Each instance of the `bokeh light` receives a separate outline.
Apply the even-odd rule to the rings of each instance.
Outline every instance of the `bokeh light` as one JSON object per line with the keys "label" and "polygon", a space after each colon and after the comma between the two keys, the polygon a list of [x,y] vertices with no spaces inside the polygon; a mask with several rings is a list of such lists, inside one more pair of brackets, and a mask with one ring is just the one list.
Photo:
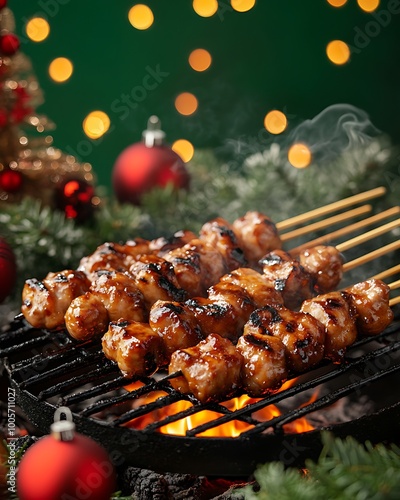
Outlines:
{"label": "bokeh light", "polygon": [[312,159],[312,155],[310,149],[305,144],[301,143],[296,143],[291,146],[288,152],[288,160],[292,166],[299,169],[308,167],[310,164]]}
{"label": "bokeh light", "polygon": [[350,58],[350,49],[348,45],[344,42],[340,40],[333,40],[327,45],[326,49],[326,53],[329,60],[333,63],[337,65],[342,65],[348,62]]}
{"label": "bokeh light", "polygon": [[147,5],[141,4],[134,5],[129,11],[128,17],[130,24],[137,29],[141,30],[145,30],[149,28],[153,24],[154,20],[154,16],[152,11]]}
{"label": "bokeh light", "polygon": [[199,48],[192,51],[189,56],[189,64],[193,70],[200,72],[207,70],[210,66],[212,62],[212,58],[209,52],[204,49]]}
{"label": "bokeh light", "polygon": [[375,11],[378,7],[380,3],[380,0],[357,0],[357,2],[360,8],[366,12],[371,12]]}
{"label": "bokeh light", "polygon": [[198,100],[193,94],[188,92],[185,92],[178,95],[175,100],[175,107],[178,112],[183,115],[190,115],[194,113],[197,109],[198,105]]}
{"label": "bokeh light", "polygon": [[89,113],[86,117],[83,122],[83,129],[85,133],[89,138],[93,139],[97,139],[104,135],[108,131],[110,127],[110,119],[108,115],[102,111],[98,110]]}
{"label": "bokeh light", "polygon": [[272,110],[265,116],[264,121],[264,125],[267,131],[273,134],[280,134],[286,129],[287,125],[287,119],[284,113],[278,110]]}
{"label": "bokeh light", "polygon": [[49,36],[50,30],[50,26],[48,22],[44,18],[38,17],[34,17],[27,22],[25,29],[27,35],[29,39],[35,42],[41,42],[45,40]]}
{"label": "bokeh light", "polygon": [[192,5],[194,10],[199,16],[204,17],[210,17],[214,15],[217,11],[218,9],[218,1],[216,0],[193,0],[193,1]]}
{"label": "bokeh light", "polygon": [[66,81],[72,76],[73,70],[73,66],[72,62],[68,59],[64,57],[60,57],[55,59],[50,63],[49,68],[49,74],[52,79],[56,82],[61,83]]}
{"label": "bokeh light", "polygon": [[336,7],[341,7],[347,3],[347,0],[327,0],[327,1],[331,6]]}
{"label": "bokeh light", "polygon": [[180,139],[175,141],[172,145],[172,150],[176,152],[182,159],[185,163],[189,162],[192,158],[194,154],[194,148],[192,144],[187,140],[183,139]]}
{"label": "bokeh light", "polygon": [[231,5],[234,10],[240,12],[244,12],[248,11],[252,8],[253,8],[256,2],[256,0],[231,0]]}

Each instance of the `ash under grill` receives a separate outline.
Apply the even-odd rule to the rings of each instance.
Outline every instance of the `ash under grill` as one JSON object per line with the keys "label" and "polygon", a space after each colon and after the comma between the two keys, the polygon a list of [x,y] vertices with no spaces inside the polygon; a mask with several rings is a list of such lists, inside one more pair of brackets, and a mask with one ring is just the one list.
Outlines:
{"label": "ash under grill", "polygon": [[[192,397],[183,395],[172,388],[167,379],[145,378],[130,380],[122,377],[116,365],[104,357],[99,342],[76,343],[62,330],[50,332],[31,328],[20,315],[0,337],[0,352],[22,409],[36,426],[44,433],[49,432],[56,406],[68,406],[73,412],[77,430],[94,438],[104,445],[117,465],[127,464],[160,472],[176,472],[214,476],[245,477],[252,473],[258,464],[277,459],[288,465],[302,465],[306,458],[317,458],[321,450],[321,431],[327,429],[339,437],[351,435],[360,440],[399,442],[400,432],[397,423],[400,416],[400,399],[393,389],[400,376],[400,310],[396,308],[394,322],[380,336],[364,338],[349,348],[344,361],[339,365],[327,363],[297,378],[294,385],[271,396],[251,401],[243,408],[233,409],[224,402],[201,405]],[[212,412],[213,418],[190,429],[182,436],[161,433],[160,429],[183,418],[196,415],[205,410]],[[203,437],[201,433],[233,421],[239,430],[237,437]],[[294,433],[290,431],[292,423],[305,416],[317,429],[306,432]],[[328,409],[339,402],[346,408],[347,421],[337,421]],[[277,405],[282,413],[266,420],[259,418],[260,412],[271,405]],[[164,415],[164,409],[182,401],[192,403],[189,407]],[[353,416],[352,408],[369,408],[369,414]],[[307,401],[308,395],[317,388],[321,389],[314,401]],[[368,392],[371,405],[363,406],[363,401]],[[140,386],[126,388],[131,382],[140,382]],[[155,393],[159,399],[148,400]]]}

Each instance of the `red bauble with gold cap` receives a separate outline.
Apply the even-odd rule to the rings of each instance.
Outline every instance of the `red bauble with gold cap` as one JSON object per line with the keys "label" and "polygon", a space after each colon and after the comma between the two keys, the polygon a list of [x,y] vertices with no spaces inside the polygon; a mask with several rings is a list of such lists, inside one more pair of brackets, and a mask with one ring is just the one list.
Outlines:
{"label": "red bauble with gold cap", "polygon": [[160,122],[156,116],[151,116],[148,122],[148,127],[143,133],[143,141],[132,145],[125,149],[118,157],[113,168],[112,181],[115,194],[118,201],[139,205],[143,195],[156,187],[164,187],[170,184],[178,189],[188,189],[190,181],[190,176],[182,159],[164,142],[165,134],[160,128]]}

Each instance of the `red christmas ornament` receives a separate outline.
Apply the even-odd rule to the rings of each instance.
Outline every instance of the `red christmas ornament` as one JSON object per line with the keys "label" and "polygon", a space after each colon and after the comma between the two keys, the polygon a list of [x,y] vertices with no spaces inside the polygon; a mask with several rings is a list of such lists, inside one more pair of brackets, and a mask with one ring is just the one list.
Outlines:
{"label": "red christmas ornament", "polygon": [[[75,428],[69,408],[60,407],[55,414],[55,421],[51,428],[51,434],[42,438],[28,449],[19,463],[16,477],[18,498],[22,500],[53,500],[64,499],[109,500],[116,487],[115,471],[108,455],[102,447],[91,439],[75,432]],[[61,414],[65,414],[68,420],[60,420]]]}
{"label": "red christmas ornament", "polygon": [[0,303],[10,294],[15,284],[16,280],[16,275],[17,271],[15,255],[12,249],[9,245],[5,240],[0,238]]}
{"label": "red christmas ornament", "polygon": [[79,222],[83,222],[89,219],[93,214],[93,210],[92,199],[94,195],[94,187],[87,182],[81,179],[67,179],[57,188],[55,195],[55,203],[57,208],[62,210],[67,218],[75,219]]}
{"label": "red christmas ornament", "polygon": [[133,144],[124,150],[118,157],[113,168],[112,181],[115,194],[119,201],[139,204],[143,194],[155,187],[164,187],[168,184],[172,184],[176,188],[188,188],[190,180],[189,174],[182,159],[168,146],[164,142],[165,133],[160,128],[160,121],[155,115],[149,118],[148,129],[143,132],[143,142]]}
{"label": "red christmas ornament", "polygon": [[18,50],[20,46],[20,42],[18,37],[14,34],[11,33],[3,35],[0,38],[0,50],[4,55],[11,56],[15,54]]}
{"label": "red christmas ornament", "polygon": [[23,176],[20,172],[8,169],[0,172],[0,189],[8,193],[13,193],[17,192],[21,189],[23,182]]}
{"label": "red christmas ornament", "polygon": [[7,6],[7,0],[0,0],[0,9],[2,9]]}

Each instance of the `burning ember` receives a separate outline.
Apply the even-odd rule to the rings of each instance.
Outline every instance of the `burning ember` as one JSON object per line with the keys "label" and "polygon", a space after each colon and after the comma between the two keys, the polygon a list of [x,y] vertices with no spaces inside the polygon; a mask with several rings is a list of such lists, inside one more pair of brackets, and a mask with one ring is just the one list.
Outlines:
{"label": "burning ember", "polygon": [[[207,409],[196,411],[196,407],[188,401],[180,400],[169,405],[158,408],[142,416],[128,422],[127,426],[138,430],[142,430],[149,426],[168,418],[168,422],[157,429],[160,433],[178,436],[185,436],[187,431],[209,423],[225,415],[222,413]],[[195,434],[200,437],[236,437],[255,426],[251,422],[240,420],[229,420],[229,421]],[[247,395],[242,395],[220,403],[221,407],[225,407],[230,412],[235,411],[258,402],[262,398],[252,398]],[[250,420],[261,422],[266,422],[282,414],[281,410],[273,403],[254,412]],[[283,429],[285,433],[302,433],[316,429],[304,416],[294,421],[284,425]],[[135,408],[150,404],[167,395],[164,391],[155,391],[136,400],[134,404]],[[299,408],[312,403],[318,396],[318,388],[313,393],[307,402],[303,403]],[[292,379],[284,384],[280,390],[284,390],[293,385],[297,379]],[[142,383],[136,383],[124,388],[131,391],[139,388]]]}

